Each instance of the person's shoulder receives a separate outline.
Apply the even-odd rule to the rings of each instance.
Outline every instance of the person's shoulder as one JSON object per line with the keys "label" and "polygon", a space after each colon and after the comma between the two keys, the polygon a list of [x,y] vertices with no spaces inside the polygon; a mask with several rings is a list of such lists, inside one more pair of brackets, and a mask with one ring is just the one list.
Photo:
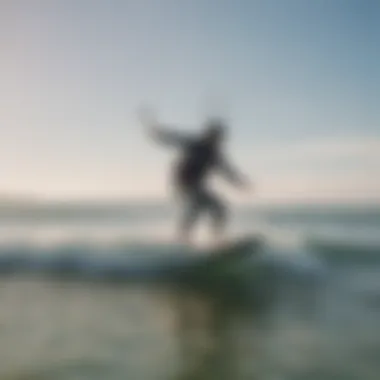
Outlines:
{"label": "person's shoulder", "polygon": [[188,146],[193,148],[198,147],[202,145],[202,140],[199,136],[193,135],[190,135],[186,136],[186,143]]}

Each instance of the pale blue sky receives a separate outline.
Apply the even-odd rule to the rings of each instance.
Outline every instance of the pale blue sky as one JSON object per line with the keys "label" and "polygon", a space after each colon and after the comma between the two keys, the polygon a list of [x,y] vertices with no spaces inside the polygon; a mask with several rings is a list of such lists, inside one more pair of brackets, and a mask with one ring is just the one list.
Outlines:
{"label": "pale blue sky", "polygon": [[380,199],[380,115],[378,111],[380,95],[380,2],[373,0],[193,0],[6,0],[0,3],[0,84],[0,150],[2,154],[0,193],[39,195],[52,198],[101,197],[160,197],[165,195],[168,164],[174,156],[154,146],[146,139],[135,119],[136,108],[144,102],[155,107],[163,121],[184,128],[198,128],[207,112],[221,111],[231,122],[231,156],[258,183],[256,199]]}

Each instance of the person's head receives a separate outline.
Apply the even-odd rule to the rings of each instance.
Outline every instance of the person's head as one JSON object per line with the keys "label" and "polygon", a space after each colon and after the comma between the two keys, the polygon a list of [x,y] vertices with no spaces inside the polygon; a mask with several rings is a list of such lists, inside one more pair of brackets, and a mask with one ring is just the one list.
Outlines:
{"label": "person's head", "polygon": [[205,139],[212,143],[213,144],[217,144],[221,143],[224,139],[226,134],[226,128],[227,130],[225,123],[220,119],[213,118],[208,120],[205,125],[204,135]]}

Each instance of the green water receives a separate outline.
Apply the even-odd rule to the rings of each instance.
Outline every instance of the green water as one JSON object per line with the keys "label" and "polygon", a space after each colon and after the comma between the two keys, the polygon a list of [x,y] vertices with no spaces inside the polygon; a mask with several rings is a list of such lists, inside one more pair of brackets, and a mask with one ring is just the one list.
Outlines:
{"label": "green water", "polygon": [[[95,380],[99,379],[156,380],[213,380],[379,380],[380,374],[380,254],[378,234],[379,208],[368,209],[323,209],[248,211],[234,226],[239,234],[246,230],[257,231],[256,217],[263,223],[269,246],[275,247],[274,259],[266,269],[241,261],[216,271],[196,272],[197,278],[181,283],[183,272],[179,272],[178,282],[164,285],[151,282],[144,283],[146,268],[152,268],[153,257],[159,259],[163,253],[154,245],[136,250],[132,238],[140,228],[145,241],[147,236],[161,236],[165,219],[151,226],[152,217],[148,215],[144,220],[127,216],[123,219],[96,219],[70,216],[56,220],[53,215],[9,215],[1,213],[0,222],[0,380]],[[121,270],[124,279],[131,275],[139,284],[97,281]],[[73,266],[77,276],[65,281],[57,273]],[[317,288],[313,288],[313,273],[319,274],[320,268],[325,276]],[[175,263],[179,254],[172,252],[166,265]],[[149,257],[142,267],[137,264],[136,257]]]}
{"label": "green water", "polygon": [[[52,281],[22,278],[2,278],[0,286],[1,311],[0,316],[0,380],[14,380],[133,379],[140,380],[179,379],[265,379],[355,379],[376,380],[379,368],[376,351],[379,347],[379,335],[375,325],[371,331],[369,323],[359,334],[352,336],[352,325],[342,330],[342,324],[328,326],[325,321],[323,326],[313,319],[303,318],[276,308],[265,310],[233,305],[218,296],[170,287],[150,285],[96,284],[92,283]],[[352,338],[349,342],[356,349],[347,351],[347,334],[349,330]],[[359,360],[358,352],[366,357]]]}

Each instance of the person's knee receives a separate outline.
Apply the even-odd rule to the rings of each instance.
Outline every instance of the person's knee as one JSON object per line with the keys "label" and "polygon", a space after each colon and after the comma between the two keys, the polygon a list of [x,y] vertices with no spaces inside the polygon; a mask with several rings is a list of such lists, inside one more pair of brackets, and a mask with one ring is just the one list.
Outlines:
{"label": "person's knee", "polygon": [[223,222],[227,219],[228,209],[225,203],[224,203],[219,200],[215,202],[212,208],[212,213],[215,219],[221,222]]}

